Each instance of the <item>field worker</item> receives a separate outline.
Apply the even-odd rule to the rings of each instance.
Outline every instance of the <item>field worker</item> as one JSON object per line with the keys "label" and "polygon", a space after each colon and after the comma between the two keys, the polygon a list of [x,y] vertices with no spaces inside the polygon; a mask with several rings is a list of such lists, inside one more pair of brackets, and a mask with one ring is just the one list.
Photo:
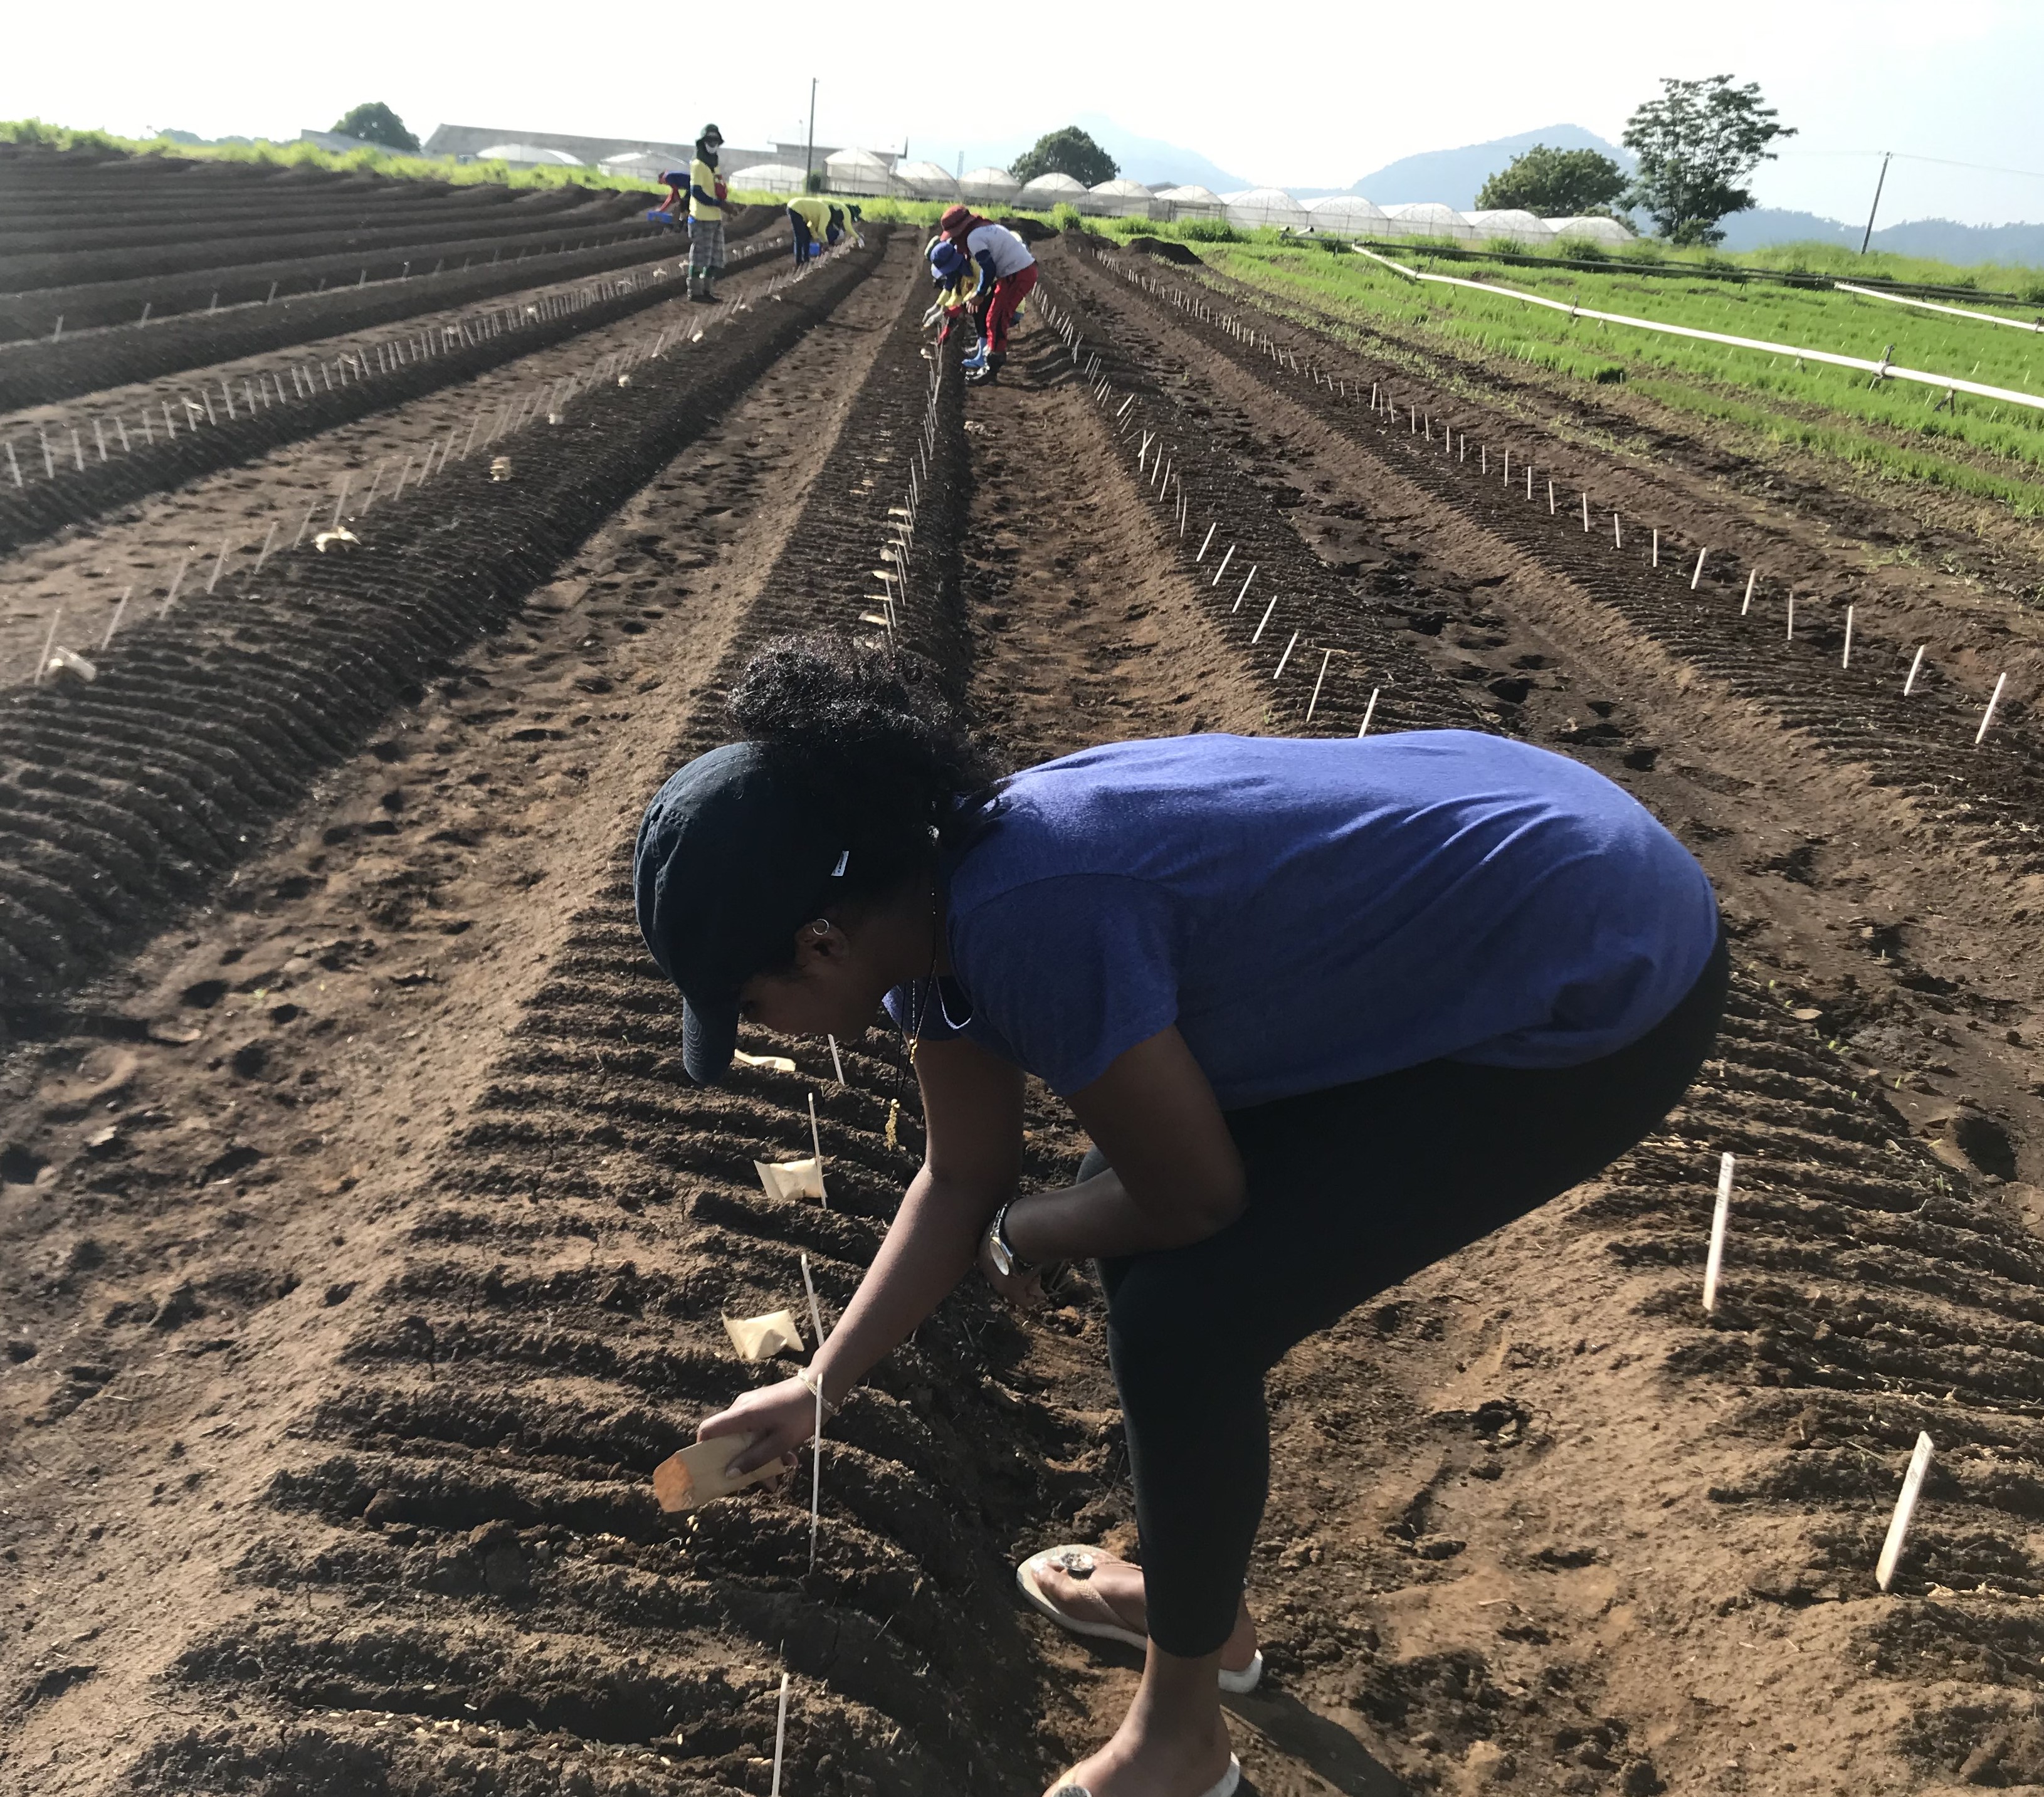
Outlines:
{"label": "field worker", "polygon": [[724,140],[714,123],[707,125],[694,145],[695,153],[689,171],[690,232],[690,298],[704,301],[714,301],[716,280],[725,265],[724,227],[728,216],[737,209],[726,202],[727,186],[717,176],[717,152]]}
{"label": "field worker", "polygon": [[[683,1060],[693,1080],[713,1084],[729,1066],[741,1020],[783,1035],[859,1037],[882,1000],[903,1036],[926,1108],[926,1158],[841,1321],[801,1374],[740,1396],[698,1434],[749,1438],[734,1471],[791,1458],[827,1413],[977,1265],[1004,1299],[1032,1305],[1053,1262],[1097,1263],[1134,1486],[1142,1567],[1080,1547],[1032,1557],[1019,1574],[1028,1599],[1068,1628],[1147,1644],[1141,1687],[1115,1736],[1052,1788],[1064,1797],[1225,1797],[1238,1784],[1219,1696],[1252,1685],[1261,1667],[1243,1584],[1268,1486],[1264,1375],[1291,1347],[1387,1288],[1596,1174],[1662,1122],[1710,1051],[1727,988],[1727,956],[1711,885],[1689,853],[1629,795],[1580,762],[1507,738],[1454,731],[1317,740],[1210,735],[1105,744],[998,779],[924,662],[847,639],[816,638],[770,645],[745,669],[729,701],[739,740],[677,771],[647,808],[636,847],[636,912],[646,942],[684,996]],[[1020,1190],[1025,1073],[1064,1097],[1094,1145],[1067,1188]]]}
{"label": "field worker", "polygon": [[938,289],[936,299],[924,316],[924,325],[940,324],[938,342],[947,341],[954,322],[967,310],[978,290],[978,271],[962,247],[940,236],[929,244],[926,254],[931,275]]}
{"label": "field worker", "polygon": [[806,194],[791,197],[787,202],[787,209],[794,234],[793,259],[799,265],[812,257],[812,244],[820,244],[824,241],[835,209],[822,196]]}
{"label": "field worker", "polygon": [[1007,227],[990,222],[961,205],[951,207],[942,216],[939,225],[946,238],[962,248],[982,271],[978,296],[974,303],[974,317],[980,341],[978,347],[965,361],[967,379],[978,383],[995,381],[1005,359],[1010,327],[1024,299],[1037,283],[1037,269],[1034,256],[1021,238]]}
{"label": "field worker", "polygon": [[687,189],[690,183],[689,171],[684,170],[664,171],[659,178],[668,190],[668,197],[660,207],[647,212],[647,221],[677,228],[685,228],[687,212]]}

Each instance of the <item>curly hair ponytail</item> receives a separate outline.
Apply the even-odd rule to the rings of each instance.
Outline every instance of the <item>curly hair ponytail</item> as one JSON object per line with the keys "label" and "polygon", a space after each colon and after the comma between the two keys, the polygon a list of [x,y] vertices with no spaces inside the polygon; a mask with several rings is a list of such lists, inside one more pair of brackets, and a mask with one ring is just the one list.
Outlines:
{"label": "curly hair ponytail", "polygon": [[986,822],[984,808],[959,802],[986,797],[1003,771],[993,755],[972,737],[932,663],[909,651],[889,651],[836,634],[816,634],[772,643],[751,659],[728,697],[728,712],[738,731],[784,759],[823,804],[850,851],[845,895],[857,900],[890,894],[928,866],[934,847],[960,848]]}

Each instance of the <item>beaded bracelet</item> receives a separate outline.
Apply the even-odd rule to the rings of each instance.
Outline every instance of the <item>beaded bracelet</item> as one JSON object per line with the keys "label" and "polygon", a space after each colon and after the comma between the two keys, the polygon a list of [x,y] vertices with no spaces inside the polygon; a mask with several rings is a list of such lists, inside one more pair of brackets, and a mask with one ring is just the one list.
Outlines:
{"label": "beaded bracelet", "polygon": [[797,1371],[794,1376],[797,1381],[803,1386],[820,1405],[826,1419],[834,1419],[839,1413],[839,1407],[822,1393],[820,1380],[811,1369],[805,1368]]}

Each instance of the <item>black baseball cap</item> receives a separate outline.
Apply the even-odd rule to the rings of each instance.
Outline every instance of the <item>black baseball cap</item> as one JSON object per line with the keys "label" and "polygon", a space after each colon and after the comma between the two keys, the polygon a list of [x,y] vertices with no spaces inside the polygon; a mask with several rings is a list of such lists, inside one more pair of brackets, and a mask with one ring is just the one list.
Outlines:
{"label": "black baseball cap", "polygon": [[833,882],[843,879],[849,858],[820,806],[761,743],[729,744],[691,760],[670,776],[646,808],[635,847],[635,908],[640,931],[651,953],[684,998],[683,1061],[690,1077],[700,1085],[713,1085],[727,1072],[736,1046],[740,988],[755,974],[787,963],[793,931],[829,903]]}

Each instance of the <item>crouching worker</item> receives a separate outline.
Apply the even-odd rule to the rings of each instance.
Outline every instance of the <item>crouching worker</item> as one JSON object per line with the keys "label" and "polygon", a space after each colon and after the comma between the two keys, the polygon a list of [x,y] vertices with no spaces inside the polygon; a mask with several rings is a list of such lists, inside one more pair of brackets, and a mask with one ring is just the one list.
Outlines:
{"label": "crouching worker", "polygon": [[665,227],[685,230],[688,211],[689,171],[683,169],[663,171],[659,178],[669,191],[667,199],[658,208],[649,210],[646,215],[647,221]]}
{"label": "crouching worker", "polygon": [[973,309],[980,343],[965,363],[967,379],[977,382],[993,382],[1005,363],[1010,328],[1024,300],[1037,283],[1037,267],[1033,255],[1020,236],[1005,226],[985,220],[962,205],[948,208],[939,221],[945,239],[962,248],[980,271],[979,289]]}
{"label": "crouching worker", "polygon": [[[883,1001],[904,1037],[926,1108],[927,1158],[842,1319],[802,1375],[741,1396],[698,1434],[747,1437],[734,1473],[787,1460],[828,1413],[977,1265],[1004,1298],[1033,1304],[1049,1264],[1094,1261],[1108,1296],[1109,1357],[1124,1415],[1142,1566],[1074,1546],[1034,1557],[1020,1571],[1024,1595],[1063,1626],[1146,1645],[1143,1684],[1116,1734],[1053,1787],[1061,1797],[1226,1797],[1239,1783],[1219,1695],[1254,1685],[1261,1665],[1243,1584],[1268,1487],[1265,1374],[1289,1349],[1360,1304],[1596,1174],[1661,1123],[1710,1052],[1727,988],[1727,957],[1709,881],[1684,847],[1626,793],[1580,762],[1504,738],[1449,731],[1316,741],[1212,735],[1105,744],[999,779],[923,662],[833,638],[770,646],[741,674],[729,704],[739,740],[687,763],[648,806],[636,846],[636,915],[650,950],[684,995],[683,1058],[692,1079],[713,1084],[728,1068],[741,1020],[786,1035],[859,1037]],[[1095,1144],[1069,1188],[1019,1188],[1025,1073],[1063,1096]]]}
{"label": "crouching worker", "polygon": [[924,326],[939,325],[939,344],[947,341],[954,323],[966,314],[978,290],[978,275],[977,267],[959,246],[941,236],[931,242],[927,254],[931,277],[938,288],[937,298],[924,316]]}
{"label": "crouching worker", "polygon": [[820,195],[805,194],[790,198],[786,206],[793,235],[793,259],[799,266],[820,253],[828,237],[835,208]]}

